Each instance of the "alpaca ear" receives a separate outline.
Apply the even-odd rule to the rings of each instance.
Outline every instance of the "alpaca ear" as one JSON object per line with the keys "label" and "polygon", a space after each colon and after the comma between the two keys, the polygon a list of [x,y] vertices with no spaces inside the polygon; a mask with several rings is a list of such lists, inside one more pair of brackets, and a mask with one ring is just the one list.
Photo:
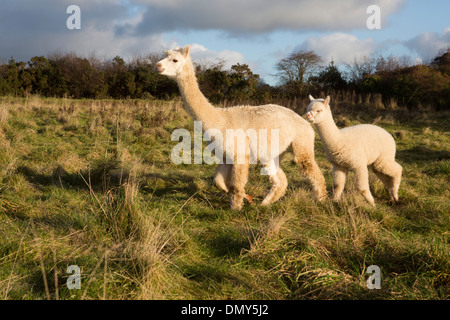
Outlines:
{"label": "alpaca ear", "polygon": [[190,54],[190,45],[187,45],[183,50],[183,56],[186,57]]}
{"label": "alpaca ear", "polygon": [[309,97],[310,101],[316,100],[311,96],[313,95],[309,95]]}
{"label": "alpaca ear", "polygon": [[330,96],[327,96],[324,102],[324,105],[328,108],[329,108]]}

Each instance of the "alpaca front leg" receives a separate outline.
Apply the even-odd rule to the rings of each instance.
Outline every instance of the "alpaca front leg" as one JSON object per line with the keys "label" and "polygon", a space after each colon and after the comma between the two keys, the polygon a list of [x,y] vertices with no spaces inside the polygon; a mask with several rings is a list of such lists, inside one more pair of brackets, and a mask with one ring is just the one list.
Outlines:
{"label": "alpaca front leg", "polygon": [[374,199],[370,191],[369,184],[369,175],[367,166],[364,165],[359,167],[355,170],[356,178],[356,182],[357,188],[368,202],[373,206],[375,206]]}
{"label": "alpaca front leg", "polygon": [[238,210],[242,209],[243,203],[244,198],[248,198],[245,192],[245,186],[247,182],[248,178],[248,174],[249,164],[245,163],[246,164],[234,164],[231,171],[231,179],[230,198],[231,210]]}
{"label": "alpaca front leg", "polygon": [[347,170],[341,167],[337,166],[333,166],[333,181],[334,189],[333,200],[338,202],[341,198],[345,185],[347,173]]}
{"label": "alpaca front leg", "polygon": [[[233,164],[228,164],[222,163],[224,164],[219,164],[213,181],[217,188],[224,191],[228,193],[231,188],[231,176]],[[245,194],[244,198],[251,204],[253,203],[252,197],[246,194]]]}

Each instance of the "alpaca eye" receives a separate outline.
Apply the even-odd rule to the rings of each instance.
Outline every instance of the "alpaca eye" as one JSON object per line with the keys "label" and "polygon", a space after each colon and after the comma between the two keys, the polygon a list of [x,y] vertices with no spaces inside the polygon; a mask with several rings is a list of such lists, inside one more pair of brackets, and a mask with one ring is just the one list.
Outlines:
{"label": "alpaca eye", "polygon": [[173,62],[176,63],[179,61],[177,59],[173,59]]}

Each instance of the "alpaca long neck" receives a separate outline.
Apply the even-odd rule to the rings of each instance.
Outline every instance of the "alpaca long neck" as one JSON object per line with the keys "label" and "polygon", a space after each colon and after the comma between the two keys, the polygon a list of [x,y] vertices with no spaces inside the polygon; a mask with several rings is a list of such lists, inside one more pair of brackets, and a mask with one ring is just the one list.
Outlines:
{"label": "alpaca long neck", "polygon": [[340,142],[341,136],[342,135],[339,129],[336,125],[331,115],[327,119],[315,125],[318,131],[318,133],[324,145],[327,150],[333,149],[338,146]]}
{"label": "alpaca long neck", "polygon": [[218,109],[213,106],[207,99],[200,90],[192,64],[186,64],[183,75],[176,79],[184,102],[186,107],[193,118],[198,121],[202,121],[203,129],[205,130],[209,128],[216,128],[220,126],[221,120]]}

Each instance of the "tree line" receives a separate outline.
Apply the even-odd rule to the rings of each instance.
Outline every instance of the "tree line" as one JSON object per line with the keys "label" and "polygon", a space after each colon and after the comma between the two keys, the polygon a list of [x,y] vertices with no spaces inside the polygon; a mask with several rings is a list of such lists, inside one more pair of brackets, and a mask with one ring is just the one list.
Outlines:
{"label": "tree line", "polygon": [[[275,66],[279,83],[273,86],[267,84],[245,64],[235,64],[228,70],[224,70],[224,61],[206,66],[196,65],[197,76],[202,91],[214,104],[226,100],[267,102],[282,98],[302,98],[311,93],[318,96],[343,91],[348,91],[360,94],[381,94],[384,104],[394,98],[400,106],[413,109],[419,106],[432,107],[439,110],[450,109],[450,48],[442,51],[428,64],[414,64],[406,57],[378,56],[355,58],[353,62],[345,64],[342,72],[332,61],[326,65],[320,56],[311,51],[297,51],[282,59]],[[111,60],[103,61],[94,56],[86,58],[69,53],[33,57],[27,62],[11,59],[0,64],[0,95],[18,95],[37,94],[48,97],[62,97],[99,99],[101,98],[130,99],[171,99],[179,95],[178,89],[174,81],[155,72],[155,64],[164,57],[162,53],[152,53],[146,56],[133,58],[129,63],[117,55]]]}

